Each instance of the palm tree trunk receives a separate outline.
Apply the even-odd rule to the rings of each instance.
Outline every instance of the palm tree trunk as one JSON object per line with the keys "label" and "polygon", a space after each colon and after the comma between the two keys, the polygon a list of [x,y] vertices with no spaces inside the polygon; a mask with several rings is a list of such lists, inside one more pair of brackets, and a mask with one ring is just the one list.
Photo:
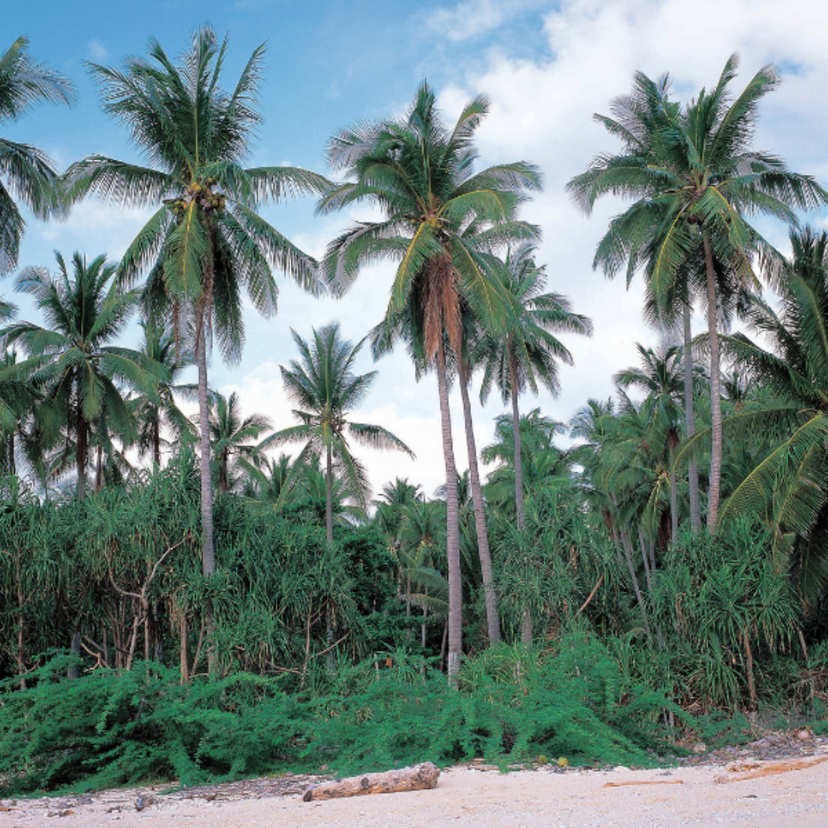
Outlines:
{"label": "palm tree trunk", "polygon": [[710,475],[708,493],[708,529],[712,535],[716,534],[719,507],[722,452],[722,428],[719,344],[717,328],[717,295],[712,251],[707,231],[702,232],[706,268],[708,311],[708,328],[710,351],[711,399],[711,419],[712,437]]}
{"label": "palm tree trunk", "polygon": [[157,415],[153,422],[153,457],[154,463],[157,469],[160,469],[161,460],[160,451],[160,421]]}
{"label": "palm tree trunk", "polygon": [[86,474],[88,443],[88,427],[85,419],[82,413],[80,401],[78,402],[77,411],[77,433],[76,456],[76,463],[78,471],[77,496],[79,500],[85,499],[86,489]]}
{"label": "palm tree trunk", "polygon": [[500,628],[497,605],[497,600],[493,582],[492,563],[477,458],[476,444],[473,429],[471,409],[469,398],[466,372],[462,360],[458,360],[459,382],[464,413],[464,419],[472,494],[475,518],[475,523],[484,589],[486,608],[488,637],[491,645],[500,642]]}
{"label": "palm tree trunk", "polygon": [[228,489],[228,461],[227,452],[225,449],[221,454],[220,461],[219,484],[219,489],[222,493],[226,493]]}
{"label": "palm tree trunk", "polygon": [[678,515],[677,476],[674,461],[675,449],[678,444],[678,435],[672,428],[668,436],[669,458],[670,507],[671,509],[671,545],[678,533],[679,520]]}
{"label": "palm tree trunk", "polygon": [[198,389],[199,401],[200,435],[200,450],[202,535],[203,539],[202,556],[203,574],[210,577],[215,571],[215,561],[213,531],[213,500],[210,439],[206,347],[205,313],[202,309],[198,323],[197,338]]}
{"label": "palm tree trunk", "polygon": [[329,444],[326,451],[326,521],[327,541],[329,546],[333,546],[333,539],[332,492],[332,454],[331,447]]}
{"label": "palm tree trunk", "polygon": [[462,587],[460,567],[459,532],[459,508],[457,486],[457,475],[454,455],[447,384],[444,346],[442,341],[437,350],[437,371],[443,445],[446,473],[447,505],[447,544],[449,599],[448,638],[448,666],[447,670],[450,682],[455,685],[462,655]]}
{"label": "palm tree trunk", "polygon": [[517,367],[515,355],[510,345],[509,354],[510,383],[513,421],[514,447],[514,463],[517,527],[520,532],[525,529],[525,516],[521,449],[520,422],[518,402]]}
{"label": "palm tree trunk", "polygon": [[[684,379],[686,434],[687,440],[695,435],[695,423],[693,381],[693,362],[691,348],[692,335],[691,330],[691,309],[686,296],[684,315]],[[688,479],[691,528],[693,534],[698,534],[701,528],[698,470],[698,462],[694,452],[689,458],[688,469]]]}
{"label": "palm tree trunk", "polygon": [[[196,332],[200,434],[201,509],[202,525],[202,562],[203,574],[208,578],[215,573],[215,559],[213,529],[213,497],[209,419],[207,363],[206,354],[206,310],[200,304],[198,312],[197,328]],[[215,650],[212,640],[214,629],[214,621],[212,601],[208,597],[205,601],[204,612],[205,627],[208,639],[207,655],[208,661],[208,673],[213,674],[216,668],[215,657]]]}
{"label": "palm tree trunk", "polygon": [[99,492],[103,485],[103,449],[102,445],[98,445],[97,449],[96,470],[95,491]]}
{"label": "palm tree trunk", "polygon": [[[648,638],[650,637],[650,632],[646,608],[640,588],[639,582],[636,574],[632,556],[632,546],[625,528],[619,524],[617,524],[628,569],[636,597],[642,616],[644,625]],[[613,503],[616,507],[618,503]]]}
{"label": "palm tree trunk", "polygon": [[[516,359],[512,346],[509,346],[509,362],[514,444],[514,465],[517,529],[522,532],[525,528],[525,515],[522,464],[522,450],[520,430],[520,420],[518,400],[517,367]],[[521,640],[527,647],[531,646],[533,639],[533,625],[529,607],[524,607],[521,623]]]}

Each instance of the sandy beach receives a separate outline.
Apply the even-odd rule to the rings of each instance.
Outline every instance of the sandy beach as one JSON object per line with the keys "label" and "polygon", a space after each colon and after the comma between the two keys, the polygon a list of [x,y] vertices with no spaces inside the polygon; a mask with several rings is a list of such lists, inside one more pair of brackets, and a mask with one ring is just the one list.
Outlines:
{"label": "sandy beach", "polygon": [[617,768],[607,771],[542,768],[505,774],[466,766],[445,769],[435,790],[304,803],[299,793],[279,796],[257,794],[253,789],[232,789],[160,795],[161,787],[101,792],[85,797],[44,798],[35,800],[3,800],[0,827],[54,825],[66,828],[112,825],[152,828],[224,828],[320,826],[335,828],[535,828],[637,828],[696,825],[736,828],[824,828],[828,823],[828,760],[828,752],[809,759],[811,766],[759,778],[739,779],[741,775],[776,763],[714,765],[648,770]]}

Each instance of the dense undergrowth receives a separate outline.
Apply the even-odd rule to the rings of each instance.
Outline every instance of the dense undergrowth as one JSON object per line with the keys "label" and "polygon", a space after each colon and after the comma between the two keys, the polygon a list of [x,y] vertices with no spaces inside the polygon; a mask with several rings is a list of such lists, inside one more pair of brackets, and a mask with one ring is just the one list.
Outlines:
{"label": "dense undergrowth", "polygon": [[327,692],[318,695],[285,693],[283,679],[243,673],[181,685],[175,672],[153,663],[139,662],[130,671],[98,670],[80,679],[66,679],[68,657],[57,657],[31,675],[25,692],[7,684],[0,709],[0,771],[7,793],[95,789],[156,779],[179,780],[182,785],[288,770],[318,771],[322,765],[341,773],[388,769],[428,759],[442,765],[478,757],[505,766],[535,759],[539,755],[566,757],[571,764],[653,763],[655,752],[666,747],[661,717],[667,707],[682,712],[659,694],[638,686],[626,686],[616,661],[589,637],[574,635],[562,640],[561,651],[571,651],[568,659],[502,646],[467,662],[457,691],[423,661],[400,652],[390,655],[380,671],[375,661],[342,669],[329,679]]}
{"label": "dense undergrowth", "polygon": [[[312,501],[281,511],[231,495],[216,502],[217,573],[207,582],[199,565],[198,477],[192,457],[182,454],[174,464],[132,486],[107,488],[83,501],[42,502],[16,480],[7,481],[0,531],[0,780],[7,793],[93,789],[154,779],[179,780],[181,784],[290,770],[352,772],[382,769],[427,760],[442,764],[480,757],[504,767],[545,757],[577,764],[650,763],[676,751],[679,738],[742,739],[747,713],[777,710],[797,719],[824,717],[828,688],[828,643],[823,605],[807,608],[799,598],[796,573],[775,564],[763,524],[747,518],[734,521],[715,538],[681,532],[639,577],[646,587],[638,598],[622,555],[568,482],[528,497],[526,530],[517,534],[508,518],[490,525],[505,643],[487,648],[482,582],[472,534],[464,535],[463,577],[466,654],[455,690],[445,678],[444,552],[426,531],[408,558],[372,526],[337,526],[333,547],[324,541],[324,505]],[[521,622],[528,615],[535,631],[533,647],[520,646]],[[203,612],[208,599],[214,611],[211,629]]]}

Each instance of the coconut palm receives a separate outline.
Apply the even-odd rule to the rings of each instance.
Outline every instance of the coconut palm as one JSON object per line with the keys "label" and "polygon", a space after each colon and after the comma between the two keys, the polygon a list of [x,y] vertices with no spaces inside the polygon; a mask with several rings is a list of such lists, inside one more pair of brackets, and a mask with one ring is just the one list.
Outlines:
{"label": "coconut palm", "polygon": [[289,501],[290,494],[294,491],[297,480],[297,470],[288,455],[281,454],[275,459],[257,453],[250,461],[243,456],[238,458],[238,465],[244,476],[243,495],[253,500],[274,505],[278,510]]}
{"label": "coconut palm", "polygon": [[[0,276],[17,267],[20,243],[25,229],[25,222],[15,202],[18,198],[36,217],[44,219],[61,212],[62,205],[58,185],[58,177],[52,163],[42,151],[29,145],[14,142],[0,137]],[[0,58],[0,123],[18,120],[26,111],[39,102],[44,101],[55,104],[74,102],[74,89],[70,81],[45,64],[35,63],[28,54],[28,39],[20,36]]]}
{"label": "coconut palm", "polygon": [[62,255],[56,252],[58,271],[53,277],[44,267],[27,267],[16,277],[15,290],[32,295],[46,322],[46,327],[29,322],[13,323],[2,330],[2,342],[7,346],[18,343],[31,358],[28,363],[32,380],[64,415],[68,430],[65,456],[73,450],[74,457],[61,460],[77,468],[77,497],[85,497],[90,429],[104,414],[110,427],[128,444],[135,436],[134,421],[119,384],[127,385],[149,395],[154,394],[153,381],[168,380],[166,368],[138,351],[108,344],[123,332],[140,299],[138,291],[124,291],[115,279],[116,267],[101,256],[89,262],[77,252],[73,255],[71,272]]}
{"label": "coconut palm", "polygon": [[353,366],[364,340],[355,346],[341,338],[338,323],[313,330],[313,340],[310,344],[293,330],[292,335],[301,355],[300,360],[291,362],[290,368],[281,368],[283,381],[288,394],[301,408],[293,412],[302,424],[282,430],[262,441],[260,449],[289,442],[306,442],[298,459],[303,462],[315,453],[324,457],[326,480],[326,522],[328,543],[333,544],[333,497],[334,471],[346,482],[362,510],[367,509],[369,485],[364,467],[351,451],[349,439],[374,448],[402,450],[413,457],[413,453],[399,438],[380,426],[353,422],[346,419],[346,415],[361,403],[377,375],[376,371],[360,375],[353,373]]}
{"label": "coconut palm", "polygon": [[449,652],[448,667],[452,681],[459,667],[462,650],[462,590],[460,567],[458,504],[452,482],[457,478],[448,401],[447,352],[462,353],[462,302],[466,303],[487,328],[503,324],[507,299],[496,276],[488,272],[478,253],[484,241],[494,245],[537,235],[535,229],[515,219],[526,190],[540,188],[540,177],[536,168],[523,162],[499,165],[474,174],[473,134],[490,108],[487,99],[480,97],[467,104],[453,128],[447,128],[436,111],[434,93],[424,81],[405,117],[362,125],[336,133],[329,145],[329,159],[333,169],[346,171],[347,181],[330,189],[320,202],[319,212],[328,212],[367,200],[382,209],[383,220],[359,223],[330,244],[325,261],[325,273],[338,292],[346,290],[356,277],[360,265],[388,258],[398,261],[387,317],[390,333],[385,343],[392,341],[396,315],[406,313],[409,344],[420,362],[437,372],[448,495],[447,518],[448,578],[450,586]]}
{"label": "coconut palm", "polygon": [[713,91],[702,90],[696,100],[683,109],[667,98],[669,79],[655,83],[638,73],[634,94],[651,102],[651,109],[658,114],[646,146],[629,123],[596,116],[612,133],[620,137],[627,151],[623,156],[600,155],[585,172],[567,185],[577,202],[588,214],[599,196],[608,193],[639,199],[621,216],[614,219],[595,256],[611,274],[627,261],[628,276],[646,262],[651,290],[658,299],[672,293],[683,265],[700,250],[703,256],[711,372],[711,462],[708,495],[708,527],[715,533],[718,518],[722,441],[716,261],[722,262],[745,288],[756,283],[749,254],[756,249],[770,251],[770,247],[744,216],[756,213],[775,216],[796,225],[795,208],[807,209],[827,202],[828,194],[810,177],[790,172],[777,156],[750,149],[760,100],[780,83],[774,66],[763,67],[734,101],[728,89],[735,77],[739,58],[734,54],[727,62]]}
{"label": "coconut palm", "polygon": [[169,443],[161,436],[164,429],[171,431],[177,443],[194,441],[196,433],[192,423],[177,405],[175,398],[176,392],[190,398],[195,390],[192,386],[175,384],[176,378],[193,362],[189,356],[177,353],[174,333],[150,322],[143,321],[141,325],[144,335],[142,349],[144,355],[165,367],[169,380],[155,383],[153,396],[145,395],[135,397],[131,402],[138,425],[138,444],[139,456],[150,453],[155,467],[161,468],[161,447]]}
{"label": "coconut palm", "polygon": [[227,399],[221,394],[214,393],[211,407],[209,427],[212,455],[218,470],[218,485],[221,492],[226,493],[232,486],[240,459],[251,460],[259,450],[259,446],[249,441],[257,439],[263,430],[273,428],[270,419],[262,414],[255,414],[242,418],[240,410],[240,400],[234,391]]}
{"label": "coconut palm", "polygon": [[559,360],[569,365],[573,362],[570,352],[553,333],[565,332],[592,335],[592,323],[587,317],[572,312],[570,302],[560,294],[542,293],[546,282],[545,267],[536,265],[534,247],[525,244],[510,250],[500,269],[501,282],[512,297],[505,327],[482,338],[476,350],[475,361],[483,363],[483,378],[481,388],[481,403],[485,401],[494,383],[499,387],[504,404],[511,401],[514,450],[515,498],[518,530],[525,527],[524,494],[520,426],[519,395],[526,387],[535,395],[542,384],[556,397],[559,390],[557,366]]}
{"label": "coconut palm", "polygon": [[680,441],[680,425],[681,413],[679,401],[683,390],[681,374],[682,352],[678,346],[665,346],[658,353],[636,342],[642,367],[631,367],[616,374],[615,380],[623,388],[636,388],[647,393],[653,418],[659,421],[656,431],[666,435],[668,455],[670,487],[671,537],[676,537],[679,523],[676,472],[674,461],[675,451]]}
{"label": "coconut palm", "polygon": [[[244,340],[242,305],[244,291],[258,311],[268,316],[275,312],[277,292],[271,267],[281,268],[309,290],[316,287],[314,261],[255,213],[261,202],[299,193],[318,192],[328,183],[323,177],[294,167],[242,167],[261,117],[258,108],[258,90],[264,46],[254,50],[231,93],[221,86],[228,41],[218,42],[212,29],[204,26],[193,35],[191,45],[176,65],[157,41],[151,42],[149,59],[129,58],[123,70],[93,64],[89,66],[101,89],[105,111],[129,128],[134,143],[144,153],[149,166],[141,166],[94,154],[68,169],[69,197],[76,200],[91,192],[111,202],[157,208],[120,260],[119,279],[131,284],[146,268],[151,268],[145,294],[151,320],[161,313],[181,336],[191,337],[198,367],[200,423],[209,423],[207,349],[214,336],[226,361],[238,362]],[[212,488],[209,431],[205,426],[200,435],[202,495],[203,570],[209,576],[215,569],[212,529]]]}
{"label": "coconut palm", "polygon": [[828,426],[828,233],[808,230],[791,233],[792,257],[783,265],[774,264],[770,277],[779,287],[781,305],[779,313],[761,299],[753,297],[747,316],[750,329],[761,336],[761,343],[741,333],[724,339],[723,345],[747,380],[756,385],[761,383],[765,393],[754,400],[743,400],[724,424],[731,429],[754,427],[762,436],[775,438],[762,457],[724,504],[722,520],[753,510],[768,518],[774,530],[774,548],[779,561],[790,555],[801,580],[806,601],[813,602],[823,593],[828,581],[828,485],[826,449]]}

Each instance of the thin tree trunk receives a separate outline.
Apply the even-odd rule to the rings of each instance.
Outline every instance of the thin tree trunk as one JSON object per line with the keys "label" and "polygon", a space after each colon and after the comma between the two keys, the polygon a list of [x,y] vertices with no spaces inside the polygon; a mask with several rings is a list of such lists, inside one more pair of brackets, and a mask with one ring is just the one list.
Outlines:
{"label": "thin tree trunk", "polygon": [[333,523],[332,500],[333,496],[332,487],[332,456],[331,447],[328,445],[326,453],[326,521],[327,541],[329,546],[333,546]]}
{"label": "thin tree trunk", "polygon": [[444,346],[442,341],[437,350],[437,371],[443,445],[446,473],[447,507],[447,548],[449,595],[448,640],[448,675],[450,683],[455,684],[462,655],[462,586],[460,566],[459,533],[459,509],[457,485],[457,475],[454,454],[449,405]]}
{"label": "thin tree trunk", "polygon": [[459,382],[464,412],[464,419],[472,494],[475,518],[475,523],[484,589],[486,608],[488,637],[491,645],[500,642],[500,626],[497,605],[497,600],[493,582],[492,564],[477,457],[476,444],[474,435],[466,372],[462,361],[458,359]]}
{"label": "thin tree trunk", "polygon": [[16,659],[18,671],[20,689],[25,691],[26,687],[24,654],[25,628],[24,608],[26,603],[22,584],[22,578],[20,552],[15,556],[15,572],[17,591],[18,614],[17,623],[17,642]]}
{"label": "thin tree trunk", "polygon": [[153,422],[153,458],[156,468],[160,469],[161,462],[160,445],[160,421],[158,416],[156,416]]}
{"label": "thin tree trunk", "polygon": [[[204,577],[209,578],[215,573],[215,559],[213,529],[213,499],[209,418],[207,362],[206,353],[206,309],[199,305],[196,335],[197,340],[198,387],[199,401],[200,435],[201,506],[202,528],[202,565]],[[204,608],[204,617],[208,642],[207,653],[209,674],[213,674],[215,670],[215,649],[212,639],[214,624],[212,601],[207,597]]]}
{"label": "thin tree trunk", "polygon": [[226,493],[229,487],[228,480],[228,462],[227,451],[223,450],[221,456],[220,461],[219,484],[219,489],[222,493]]}
{"label": "thin tree trunk", "polygon": [[519,531],[525,530],[525,516],[521,449],[520,420],[518,402],[517,366],[514,352],[510,346],[509,355],[510,383],[513,421],[514,446],[515,486],[517,526]]}
{"label": "thin tree trunk", "polygon": [[675,432],[671,430],[668,436],[669,454],[669,473],[670,495],[671,523],[671,546],[678,533],[679,520],[678,513],[677,478],[676,469],[674,463],[675,448],[678,442],[678,436]]}
{"label": "thin tree trunk", "polygon": [[8,448],[9,452],[8,467],[10,475],[15,476],[16,474],[15,440],[15,432],[13,429],[9,436],[9,443]]}
{"label": "thin tree trunk", "polygon": [[189,684],[188,649],[188,629],[187,614],[182,611],[180,619],[179,635],[180,645],[179,659],[180,669],[180,681],[181,685]]}
{"label": "thin tree trunk", "polygon": [[752,651],[750,645],[748,633],[744,631],[743,636],[743,640],[745,648],[747,676],[751,711],[756,711],[758,706],[755,686]]}
{"label": "thin tree trunk", "polygon": [[[509,346],[509,357],[510,384],[513,422],[516,513],[517,528],[521,533],[525,528],[525,516],[522,459],[522,448],[520,430],[520,421],[518,397],[519,391],[518,384],[517,363],[512,346]],[[533,625],[529,607],[524,607],[521,622],[521,639],[527,647],[531,646],[533,639]]]}
{"label": "thin tree trunk", "polygon": [[646,544],[643,533],[640,527],[638,533],[641,554],[645,572],[648,592],[652,594],[653,588],[649,558]]}
{"label": "thin tree trunk", "polygon": [[88,429],[86,421],[82,413],[80,402],[78,402],[77,411],[77,428],[76,463],[78,471],[77,496],[79,500],[85,499],[86,489],[86,469],[87,461]]}
{"label": "thin tree trunk", "polygon": [[632,547],[626,531],[623,527],[619,527],[621,536],[622,543],[629,572],[636,597],[642,616],[646,633],[649,639],[651,634],[648,620],[648,616],[633,562],[632,557]]}
{"label": "thin tree trunk", "polygon": [[[695,421],[693,383],[693,363],[691,345],[692,338],[691,325],[691,309],[689,305],[689,301],[686,296],[686,303],[684,313],[684,378],[686,433],[688,440],[695,435]],[[698,472],[698,462],[695,452],[692,452],[688,463],[688,476],[691,529],[693,534],[699,534],[701,527],[701,521]]]}
{"label": "thin tree trunk", "polygon": [[719,342],[717,328],[717,295],[712,251],[707,233],[704,230],[702,235],[706,267],[708,302],[708,328],[710,351],[711,399],[711,419],[712,437],[710,475],[708,493],[708,528],[711,534],[716,535],[720,495],[720,484],[722,453],[722,429]]}
{"label": "thin tree trunk", "polygon": [[96,492],[100,491],[103,485],[103,449],[102,445],[98,445],[97,450],[95,490]]}

